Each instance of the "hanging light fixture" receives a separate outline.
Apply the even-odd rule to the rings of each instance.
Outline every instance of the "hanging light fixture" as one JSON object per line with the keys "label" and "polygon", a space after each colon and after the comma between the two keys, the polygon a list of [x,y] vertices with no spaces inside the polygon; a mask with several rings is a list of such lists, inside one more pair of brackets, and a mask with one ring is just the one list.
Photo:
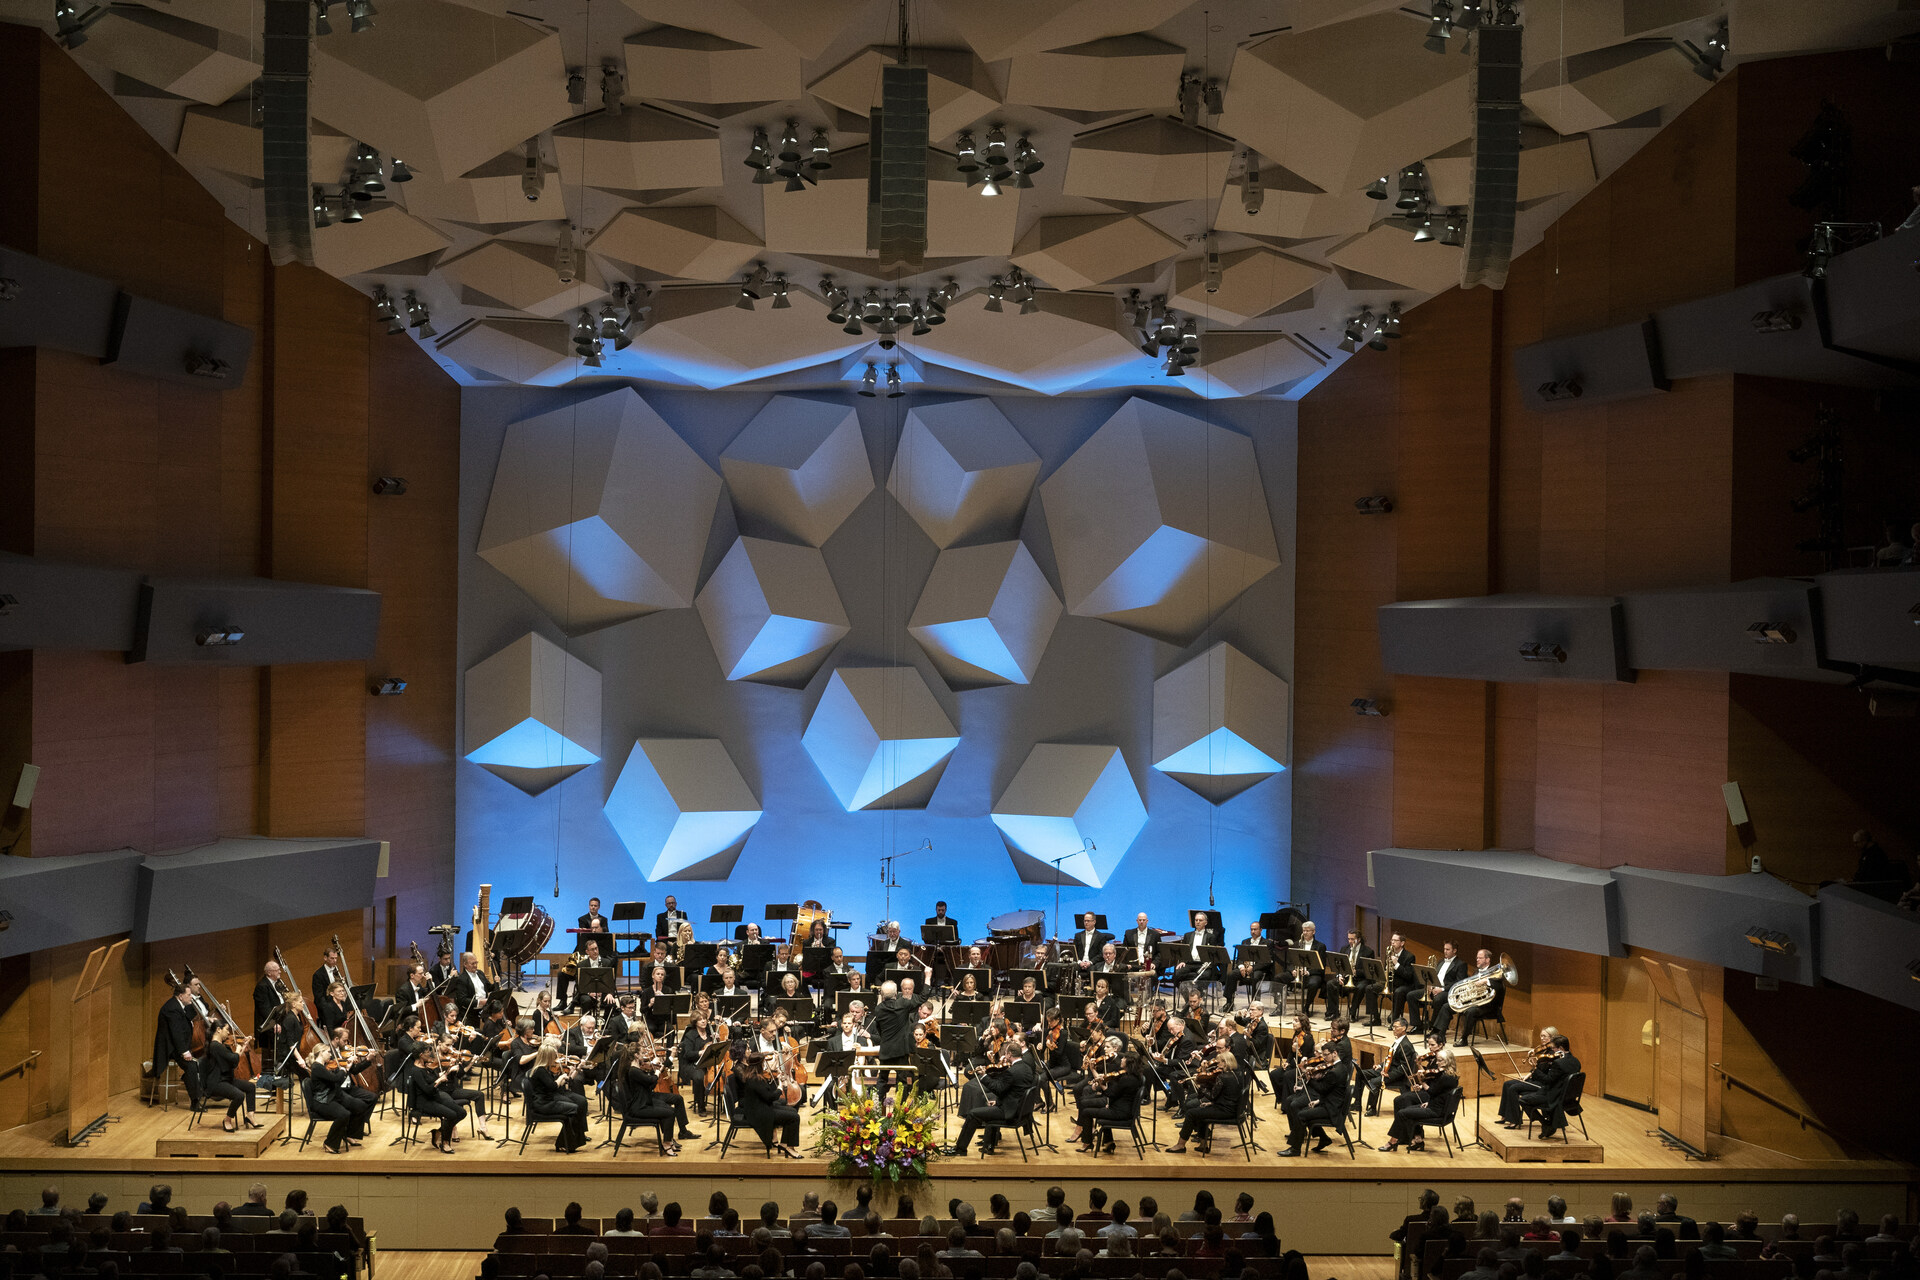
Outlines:
{"label": "hanging light fixture", "polygon": [[1372,199],[1385,200],[1388,196],[1388,177],[1383,175],[1372,182],[1366,190],[1366,195]]}
{"label": "hanging light fixture", "polygon": [[754,184],[766,185],[772,182],[770,145],[767,131],[762,127],[755,127],[753,134],[749,153],[742,163],[757,171],[753,179]]}
{"label": "hanging light fixture", "polygon": [[522,195],[530,202],[538,202],[543,192],[545,179],[540,160],[537,140],[528,140],[525,161],[521,181]]}
{"label": "hanging light fixture", "polygon": [[1424,185],[1422,179],[1422,166],[1416,164],[1400,170],[1396,207],[1404,211],[1410,211],[1419,207],[1424,199]]}
{"label": "hanging light fixture", "polygon": [[789,284],[783,272],[775,275],[771,282],[771,309],[790,309],[791,305],[788,294]]}
{"label": "hanging light fixture", "polygon": [[963,130],[959,135],[956,147],[956,171],[962,175],[969,187],[978,180],[976,176],[980,171],[981,167],[976,154],[974,138],[970,130]]}
{"label": "hanging light fixture", "polygon": [[602,103],[605,114],[609,116],[618,116],[622,112],[625,93],[625,75],[616,64],[608,63],[602,67]]}
{"label": "hanging light fixture", "polygon": [[1449,246],[1458,246],[1463,243],[1464,231],[1464,222],[1460,210],[1448,209],[1442,232],[1439,238],[1441,244]]}
{"label": "hanging light fixture", "polygon": [[389,160],[389,178],[396,183],[404,183],[412,180],[414,176],[409,167],[405,162],[396,157]]}
{"label": "hanging light fixture", "polygon": [[1000,277],[996,276],[990,280],[984,305],[983,310],[990,313],[999,313],[1003,311],[1002,301],[1005,295],[1005,284]]}
{"label": "hanging light fixture", "polygon": [[869,362],[866,366],[858,394],[864,397],[872,398],[877,395],[878,371],[876,364]]}
{"label": "hanging light fixture", "polygon": [[1380,330],[1381,336],[1387,339],[1398,340],[1401,336],[1401,304],[1396,301],[1389,304],[1385,317],[1381,323]]}
{"label": "hanging light fixture", "polygon": [[342,198],[343,211],[339,221],[343,224],[356,224],[364,221],[364,215],[361,211],[360,204],[354,200]]}
{"label": "hanging light fixture", "polygon": [[347,11],[350,21],[350,32],[355,33],[362,33],[373,28],[377,11],[370,0],[347,0]]}
{"label": "hanging light fixture", "polygon": [[1258,155],[1251,150],[1245,153],[1245,162],[1242,185],[1242,197],[1245,213],[1250,217],[1257,216],[1263,207],[1264,189]]}
{"label": "hanging light fixture", "polygon": [[1183,71],[1179,83],[1177,94],[1177,102],[1183,122],[1190,126],[1198,126],[1204,99],[1204,83],[1200,77]]}
{"label": "hanging light fixture", "polygon": [[1430,5],[1431,20],[1424,46],[1427,50],[1439,54],[1445,53],[1453,33],[1453,0],[1431,0]]}
{"label": "hanging light fixture", "polygon": [[814,128],[810,147],[811,153],[806,163],[808,168],[816,173],[831,169],[831,151],[825,126]]}
{"label": "hanging light fixture", "polygon": [[1693,58],[1693,72],[1710,82],[1717,80],[1724,68],[1724,61],[1729,51],[1728,20],[1722,16],[1715,29],[1704,41],[1704,47],[1696,46],[1690,41],[1682,41],[1685,48]]}
{"label": "hanging light fixture", "polygon": [[1373,314],[1369,308],[1363,310],[1348,322],[1338,347],[1343,352],[1352,353],[1368,340],[1374,325]]}
{"label": "hanging light fixture", "polygon": [[570,68],[566,83],[567,96],[570,105],[584,105],[586,100],[586,82],[582,68]]}
{"label": "hanging light fixture", "polygon": [[1416,223],[1413,237],[1414,243],[1425,243],[1434,241],[1436,237],[1433,228],[1433,222],[1430,214],[1422,213],[1409,214],[1409,221]]}
{"label": "hanging light fixture", "polygon": [[554,258],[554,266],[558,280],[564,284],[570,284],[575,280],[578,268],[578,257],[574,244],[571,222],[563,221],[557,239]]}
{"label": "hanging light fixture", "polygon": [[598,339],[598,328],[590,311],[583,308],[576,319],[572,334],[572,345],[578,355],[587,356]]}
{"label": "hanging light fixture", "polygon": [[1044,163],[1040,158],[1028,135],[1024,133],[1017,139],[1012,167],[1015,177],[1014,184],[1016,188],[1029,189],[1033,186],[1031,175],[1044,167]]}
{"label": "hanging light fixture", "polygon": [[904,395],[903,384],[898,365],[894,363],[888,365],[886,377],[887,391],[887,398],[898,398]]}
{"label": "hanging light fixture", "polygon": [[1217,245],[1211,233],[1203,236],[1204,258],[1204,286],[1207,293],[1217,293],[1221,286],[1223,272]]}
{"label": "hanging light fixture", "polygon": [[1019,315],[1029,315],[1037,313],[1040,309],[1037,302],[1036,290],[1032,278],[1015,266],[1010,274],[1017,282],[1019,291],[1017,297],[1019,304]]}
{"label": "hanging light fixture", "polygon": [[426,339],[435,336],[436,332],[431,324],[427,307],[419,299],[414,291],[408,290],[404,296],[403,304],[407,314],[408,326],[414,329],[417,338]]}
{"label": "hanging light fixture", "polygon": [[315,183],[312,187],[312,212],[315,227],[324,227],[332,225],[333,221],[330,205],[330,200],[323,187]]}

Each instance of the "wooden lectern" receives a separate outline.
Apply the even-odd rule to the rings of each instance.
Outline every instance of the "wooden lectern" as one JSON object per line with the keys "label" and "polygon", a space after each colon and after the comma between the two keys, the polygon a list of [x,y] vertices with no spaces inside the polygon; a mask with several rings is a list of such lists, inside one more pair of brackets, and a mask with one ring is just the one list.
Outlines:
{"label": "wooden lectern", "polygon": [[111,992],[106,976],[118,966],[128,942],[124,939],[90,953],[74,992],[69,1023],[71,1048],[67,1141],[70,1146],[82,1145],[112,1118],[107,1113],[110,1092],[109,1067],[111,1060]]}

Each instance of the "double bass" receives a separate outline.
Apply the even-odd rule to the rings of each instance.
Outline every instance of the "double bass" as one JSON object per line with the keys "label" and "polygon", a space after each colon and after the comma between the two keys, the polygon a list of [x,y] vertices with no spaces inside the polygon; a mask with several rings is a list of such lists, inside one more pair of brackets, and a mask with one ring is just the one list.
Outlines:
{"label": "double bass", "polygon": [[[253,1080],[259,1074],[254,1037],[248,1036],[243,1039],[238,1063],[234,1072],[235,1081],[242,1082]],[[203,989],[227,1026],[238,1035],[240,1025],[234,1018],[229,1007],[214,994],[211,988],[203,984]],[[189,964],[184,969],[187,980],[190,984],[197,977]]]}
{"label": "double bass", "polygon": [[[210,1032],[205,1019],[197,1013],[193,1016],[189,1049],[196,1058],[204,1054],[209,1038]],[[169,966],[166,972],[167,981],[172,991],[177,992],[185,989],[185,985]],[[188,981],[192,979],[192,970],[187,968]]]}
{"label": "double bass", "polygon": [[[330,1038],[319,1028],[297,987],[289,983],[290,993],[287,1004],[294,1008],[300,1020],[300,1036],[295,1050],[297,1057],[293,1059],[297,1074],[306,1076],[305,1061],[315,1049],[330,1042]],[[274,960],[279,966],[283,975],[291,972],[277,944],[272,947]]]}

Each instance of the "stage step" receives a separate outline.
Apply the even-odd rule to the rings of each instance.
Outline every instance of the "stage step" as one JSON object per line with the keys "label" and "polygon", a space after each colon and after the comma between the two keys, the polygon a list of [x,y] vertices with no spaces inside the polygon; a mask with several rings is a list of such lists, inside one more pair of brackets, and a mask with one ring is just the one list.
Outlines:
{"label": "stage step", "polygon": [[1604,1149],[1599,1143],[1569,1135],[1570,1141],[1562,1142],[1558,1136],[1544,1141],[1536,1137],[1529,1137],[1526,1130],[1509,1130],[1489,1121],[1478,1128],[1478,1136],[1500,1159],[1510,1164],[1535,1162],[1554,1163],[1604,1163]]}
{"label": "stage step", "polygon": [[162,1157],[190,1157],[205,1156],[239,1158],[257,1158],[278,1139],[286,1124],[285,1119],[277,1116],[263,1117],[266,1121],[263,1128],[226,1133],[220,1126],[225,1115],[209,1112],[198,1126],[188,1129],[189,1116],[183,1116],[178,1125],[156,1140],[155,1155]]}

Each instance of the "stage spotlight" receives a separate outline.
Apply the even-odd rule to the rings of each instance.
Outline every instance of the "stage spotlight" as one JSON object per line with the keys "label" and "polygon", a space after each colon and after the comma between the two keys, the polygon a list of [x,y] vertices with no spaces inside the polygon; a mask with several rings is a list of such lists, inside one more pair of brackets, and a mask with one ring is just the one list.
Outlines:
{"label": "stage spotlight", "polygon": [[1430,10],[1431,20],[1424,46],[1429,51],[1440,54],[1446,53],[1453,31],[1453,5],[1450,0],[1431,0]]}
{"label": "stage spotlight", "polygon": [[1529,641],[1519,647],[1519,656],[1524,660],[1530,662],[1564,664],[1568,657],[1565,650],[1561,645],[1537,641]]}
{"label": "stage spotlight", "polygon": [[371,490],[375,495],[384,496],[397,496],[404,495],[408,488],[408,483],[404,477],[392,476],[382,476],[376,478],[371,485]]}
{"label": "stage spotlight", "polygon": [[404,693],[409,684],[406,680],[396,677],[389,676],[374,682],[370,685],[370,693],[374,696],[396,696]]}
{"label": "stage spotlight", "polygon": [[1693,72],[1710,82],[1717,80],[1724,68],[1724,61],[1729,51],[1728,22],[1723,16],[1718,23],[1715,29],[1706,39],[1703,47],[1694,45],[1691,41],[1682,41],[1683,46],[1693,59]]}
{"label": "stage spotlight", "polygon": [[1372,199],[1385,200],[1389,193],[1388,184],[1388,177],[1383,175],[1372,182],[1366,190],[1366,195]]}
{"label": "stage spotlight", "polygon": [[1386,710],[1377,700],[1368,698],[1356,698],[1351,701],[1350,705],[1356,715],[1367,717],[1383,717],[1387,714]]}
{"label": "stage spotlight", "polygon": [[904,389],[902,380],[897,364],[889,364],[886,375],[887,398],[898,398],[904,395]]}
{"label": "stage spotlight", "polygon": [[1797,946],[1790,936],[1781,931],[1756,925],[1749,928],[1744,935],[1746,940],[1755,947],[1770,953],[1792,956],[1797,954]]}
{"label": "stage spotlight", "polygon": [[202,631],[196,634],[195,640],[197,645],[203,647],[227,647],[239,644],[244,638],[245,632],[237,628],[225,627]]}
{"label": "stage spotlight", "polygon": [[877,395],[878,372],[877,365],[873,363],[867,363],[858,394],[864,397],[872,398]]}
{"label": "stage spotlight", "polygon": [[1746,630],[1748,637],[1756,643],[1790,645],[1796,641],[1796,633],[1789,624],[1762,621],[1747,625]]}
{"label": "stage spotlight", "polygon": [[1537,392],[1541,399],[1550,402],[1570,401],[1580,398],[1583,393],[1583,385],[1576,376],[1562,380],[1546,382],[1539,385]]}
{"label": "stage spotlight", "polygon": [[571,105],[585,105],[586,82],[582,69],[575,68],[569,70],[566,85],[567,98]]}
{"label": "stage spotlight", "polygon": [[1359,513],[1365,515],[1391,514],[1395,507],[1392,498],[1386,495],[1369,495],[1356,499],[1354,505]]}

